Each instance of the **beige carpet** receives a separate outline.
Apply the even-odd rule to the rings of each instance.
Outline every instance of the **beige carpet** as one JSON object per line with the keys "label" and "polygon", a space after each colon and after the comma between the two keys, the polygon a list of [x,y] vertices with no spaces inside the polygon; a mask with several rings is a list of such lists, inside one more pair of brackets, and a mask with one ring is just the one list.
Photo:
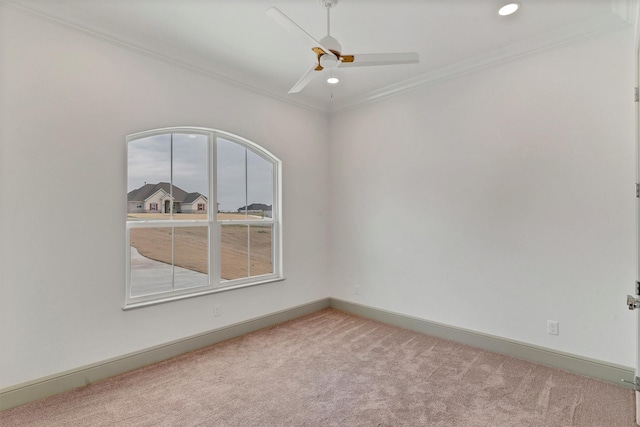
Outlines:
{"label": "beige carpet", "polygon": [[305,317],[225,342],[152,366],[0,413],[0,426],[423,426],[634,426],[634,392],[622,387],[367,320],[332,309],[327,309]]}

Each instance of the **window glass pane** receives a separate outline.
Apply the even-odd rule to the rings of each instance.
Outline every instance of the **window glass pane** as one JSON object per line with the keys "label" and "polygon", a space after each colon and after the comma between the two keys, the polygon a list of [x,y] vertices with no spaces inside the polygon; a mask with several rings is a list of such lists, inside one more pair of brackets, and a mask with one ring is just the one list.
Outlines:
{"label": "window glass pane", "polygon": [[129,142],[128,147],[128,198],[127,211],[129,220],[146,219],[168,219],[170,214],[166,211],[169,192],[169,183],[171,179],[171,137],[168,133],[143,138]]}
{"label": "window glass pane", "polygon": [[[208,136],[199,134],[173,134],[173,205],[174,219],[206,219],[206,209],[209,192],[208,187]],[[200,214],[193,218],[192,214]]]}
{"label": "window glass pane", "polygon": [[221,278],[224,280],[231,280],[241,278],[245,278],[249,276],[248,263],[248,226],[239,224],[223,224],[221,228]]}
{"label": "window glass pane", "polygon": [[172,228],[132,228],[130,231],[131,261],[130,297],[133,297],[171,291],[173,280],[172,253]]}
{"label": "window glass pane", "polygon": [[256,276],[273,273],[272,234],[273,226],[270,224],[250,225],[250,276]]}
{"label": "window glass pane", "polygon": [[226,220],[233,219],[244,219],[246,214],[245,211],[247,190],[246,185],[246,150],[242,145],[223,139],[218,139],[217,144],[217,195],[218,209],[222,214],[217,217],[220,219]]}
{"label": "window glass pane", "polygon": [[253,217],[272,218],[273,192],[273,164],[250,150],[247,150],[247,197],[249,205],[247,214]]}
{"label": "window glass pane", "polygon": [[208,232],[208,226],[201,227],[174,227],[174,283],[175,289],[180,289],[208,285],[209,281],[208,274],[209,269]]}

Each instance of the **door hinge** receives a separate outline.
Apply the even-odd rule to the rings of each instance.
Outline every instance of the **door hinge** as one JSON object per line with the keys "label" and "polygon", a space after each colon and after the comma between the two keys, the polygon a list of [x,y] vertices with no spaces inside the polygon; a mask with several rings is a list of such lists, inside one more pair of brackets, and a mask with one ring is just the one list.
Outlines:
{"label": "door hinge", "polygon": [[640,183],[636,183],[636,198],[640,198]]}
{"label": "door hinge", "polygon": [[634,90],[634,94],[635,102],[640,102],[640,91],[638,87],[635,87]]}
{"label": "door hinge", "polygon": [[636,375],[634,382],[631,382],[624,379],[621,379],[621,382],[628,384],[632,384],[634,386],[634,390],[636,391],[640,391],[640,377],[637,377]]}

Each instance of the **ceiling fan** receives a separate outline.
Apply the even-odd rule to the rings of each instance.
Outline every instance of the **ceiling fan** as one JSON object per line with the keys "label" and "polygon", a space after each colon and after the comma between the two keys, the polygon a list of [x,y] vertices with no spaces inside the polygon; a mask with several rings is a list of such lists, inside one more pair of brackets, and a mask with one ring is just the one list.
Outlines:
{"label": "ceiling fan", "polygon": [[418,54],[414,52],[402,53],[382,53],[342,55],[341,50],[341,45],[335,38],[330,35],[330,9],[336,5],[337,0],[320,0],[321,5],[327,9],[327,35],[318,41],[276,7],[269,8],[266,13],[285,29],[298,35],[310,47],[316,56],[316,62],[298,81],[288,92],[290,94],[299,92],[311,81],[320,74],[319,72],[325,69],[332,70],[338,67],[342,68],[349,67],[403,64],[417,63],[419,59]]}

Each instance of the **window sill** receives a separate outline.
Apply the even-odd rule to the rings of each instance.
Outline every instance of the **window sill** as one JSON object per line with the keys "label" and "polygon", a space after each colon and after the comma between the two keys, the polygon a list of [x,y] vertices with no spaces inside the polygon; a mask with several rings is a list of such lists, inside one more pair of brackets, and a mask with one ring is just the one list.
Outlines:
{"label": "window sill", "polygon": [[146,301],[125,303],[121,310],[125,311],[176,301],[200,296],[223,292],[270,283],[284,281],[285,277],[277,277],[263,280],[226,286],[212,289],[208,289],[204,291],[191,293],[182,295],[177,295]]}

